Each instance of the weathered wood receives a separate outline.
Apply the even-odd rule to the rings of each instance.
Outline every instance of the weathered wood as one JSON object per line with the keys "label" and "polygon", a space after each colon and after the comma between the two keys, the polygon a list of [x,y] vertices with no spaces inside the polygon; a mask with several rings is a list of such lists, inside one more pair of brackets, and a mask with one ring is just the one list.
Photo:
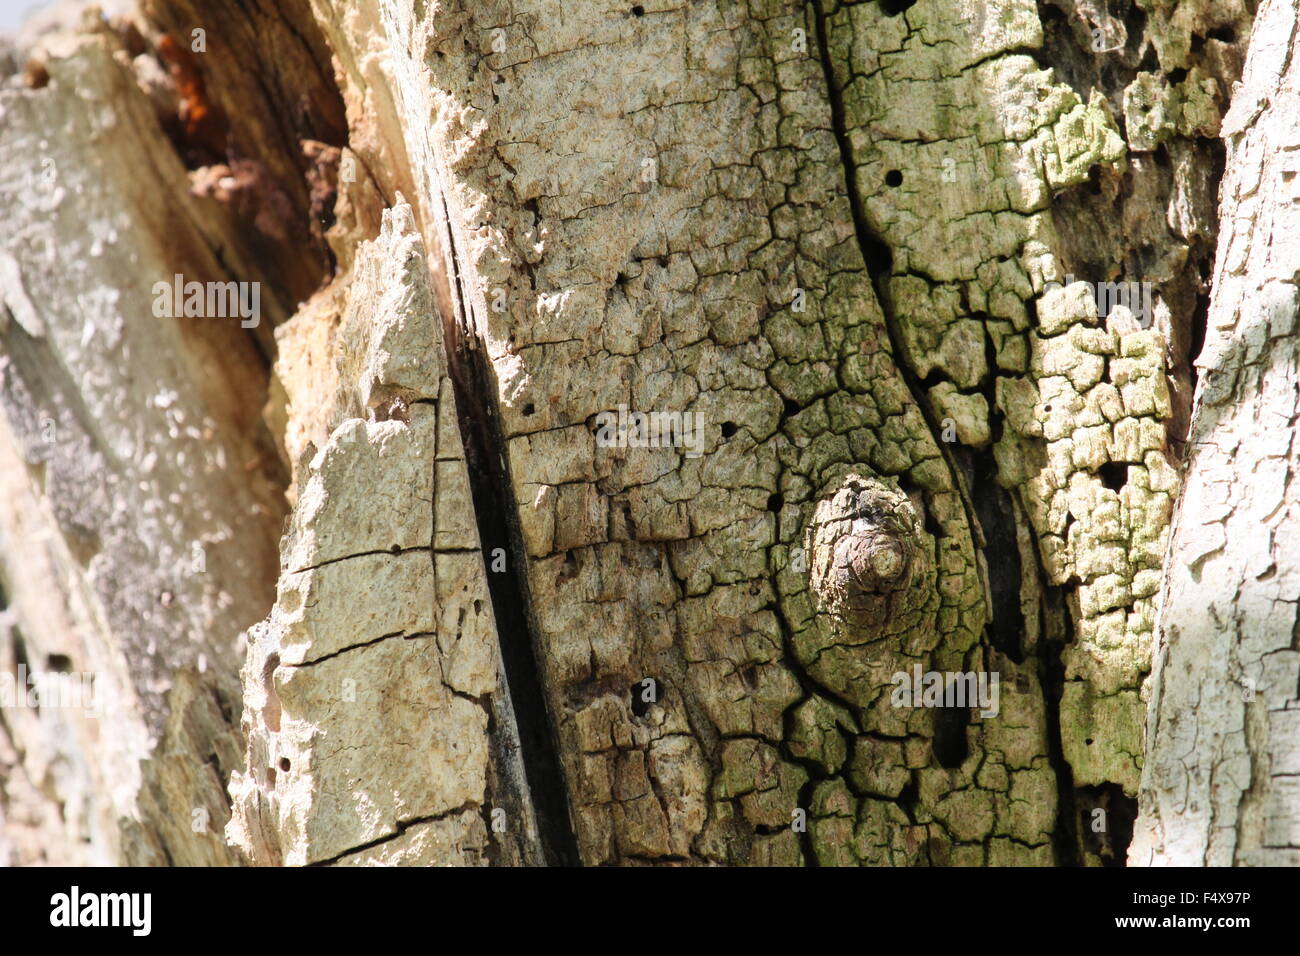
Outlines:
{"label": "weathered wood", "polygon": [[1205,344],[1195,364],[1200,372],[1189,441],[1188,471],[1166,567],[1159,647],[1148,721],[1140,816],[1129,858],[1132,865],[1292,865],[1300,863],[1300,763],[1297,759],[1300,699],[1300,650],[1296,644],[1300,515],[1291,481],[1296,462],[1297,380],[1297,278],[1300,272],[1300,211],[1294,202],[1296,129],[1300,111],[1297,6],[1292,0],[1269,0],[1261,5],[1241,85],[1222,124],[1229,156],[1221,193],[1220,236]]}
{"label": "weathered wood", "polygon": [[[229,810],[224,785],[240,749],[236,731],[240,694],[234,675],[243,654],[239,633],[265,612],[276,565],[274,533],[286,506],[275,478],[278,466],[259,414],[267,369],[237,319],[169,319],[155,315],[153,284],[181,273],[195,281],[259,278],[258,264],[240,256],[236,224],[189,194],[189,181],[113,33],[100,30],[64,41],[46,61],[47,86],[0,90],[1,215],[7,224],[0,245],[4,308],[0,313],[3,372],[0,393],[7,425],[6,472],[18,487],[6,508],[28,501],[26,514],[10,516],[3,541],[3,589],[13,615],[4,650],[10,675],[17,656],[40,674],[64,669],[94,675],[98,710],[4,708],[0,713],[32,780],[66,809],[67,842],[50,844],[54,857],[68,862],[223,863],[236,859],[220,834]],[[279,307],[269,298],[264,304],[268,324]]]}
{"label": "weathered wood", "polygon": [[[408,204],[385,211],[380,236],[358,248],[337,339],[323,359],[337,364],[334,411],[343,420],[299,466],[297,507],[284,541],[278,600],[268,621],[252,629],[244,672],[247,767],[231,780],[235,806],[229,837],[257,864],[315,863],[428,865],[543,862],[500,662],[451,386],[442,359],[441,334],[428,284],[425,256]],[[301,408],[311,415],[330,399],[299,379],[303,358],[289,334],[278,371],[292,397],[290,418]],[[506,829],[489,839],[494,823]]]}
{"label": "weathered wood", "polygon": [[[1092,1],[966,0],[667,3],[290,0],[256,6],[150,0],[135,30],[100,27],[43,55],[49,85],[0,91],[0,203],[18,227],[0,241],[5,415],[15,451],[0,458],[0,479],[22,506],[0,512],[0,577],[14,597],[10,617],[40,655],[114,659],[150,709],[124,717],[145,775],[122,786],[84,737],[67,738],[86,779],[49,784],[38,724],[6,721],[5,794],[33,822],[5,827],[25,847],[51,817],[38,790],[86,803],[96,858],[281,864],[743,863],[858,865],[1115,863],[1123,858],[1143,766],[1143,715],[1166,544],[1191,406],[1193,349],[1214,245],[1219,124],[1251,25],[1243,3],[1149,1],[1122,23]],[[144,289],[176,272],[267,283],[265,324],[154,319]],[[174,829],[209,751],[234,803],[197,843]],[[209,520],[228,528],[223,559],[175,588],[166,561],[203,537]],[[80,308],[116,305],[133,362],[115,364],[96,328],[82,342]],[[1272,833],[1287,818],[1256,764],[1242,834]],[[152,398],[162,382],[172,407],[215,422],[197,447],[171,438]],[[998,687],[997,703],[929,699],[925,687]],[[134,260],[93,255],[84,235],[114,250],[108,229],[132,236]],[[60,619],[47,606],[92,632],[75,654],[59,651]],[[33,449],[43,406],[61,429],[58,453]],[[25,536],[44,533],[49,552],[22,574]],[[182,464],[213,460],[220,446],[228,463],[196,481]],[[136,168],[158,168],[162,187],[130,191]],[[195,26],[207,30],[208,53],[176,51]],[[1234,146],[1229,182],[1262,160]],[[1195,442],[1212,438],[1204,378]],[[175,606],[166,619],[145,607],[166,586]],[[95,475],[112,494],[69,492]],[[1264,580],[1284,598],[1281,561]]]}

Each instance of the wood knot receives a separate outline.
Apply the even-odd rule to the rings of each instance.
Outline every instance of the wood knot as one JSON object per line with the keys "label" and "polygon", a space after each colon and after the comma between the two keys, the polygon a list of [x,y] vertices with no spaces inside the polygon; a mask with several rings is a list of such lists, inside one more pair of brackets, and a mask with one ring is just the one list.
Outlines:
{"label": "wood knot", "polygon": [[810,580],[820,608],[857,629],[873,633],[883,631],[888,621],[908,608],[912,602],[909,593],[918,561],[914,511],[905,494],[876,480],[850,474],[832,497],[819,502],[809,532]]}

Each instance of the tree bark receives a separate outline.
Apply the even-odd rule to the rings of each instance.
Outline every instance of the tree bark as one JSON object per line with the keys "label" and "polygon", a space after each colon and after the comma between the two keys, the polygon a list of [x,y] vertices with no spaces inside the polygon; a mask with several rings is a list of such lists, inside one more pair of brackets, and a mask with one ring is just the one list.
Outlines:
{"label": "tree bark", "polygon": [[[2,365],[0,577],[7,603],[3,667],[91,674],[106,696],[96,712],[0,707],[0,812],[10,861],[290,864],[531,864],[1032,865],[1275,861],[1295,842],[1285,705],[1296,678],[1284,538],[1294,395],[1287,383],[1292,279],[1241,223],[1283,221],[1289,205],[1285,101],[1265,91],[1295,7],[1267,3],[1229,124],[1222,210],[1220,124],[1251,33],[1252,10],[1237,2],[964,0],[452,3],[280,0],[257,12],[204,0],[149,1],[138,15],[64,29],[14,56],[0,96]],[[185,280],[260,282],[263,319],[157,315],[154,283]],[[900,699],[899,674],[997,676],[996,705]],[[1189,710],[1204,666],[1220,684],[1250,675],[1257,701]],[[1227,455],[1244,455],[1258,481],[1240,505]],[[1214,633],[1201,614],[1207,561],[1216,562]],[[1189,440],[1189,483],[1172,547],[1168,535]],[[1268,524],[1270,537],[1226,535],[1228,520]],[[1241,439],[1238,415],[1277,422]],[[1119,282],[1150,294],[1107,302]]]}
{"label": "tree bark", "polygon": [[1299,531],[1291,479],[1294,468],[1297,412],[1296,283],[1300,270],[1294,158],[1296,118],[1300,110],[1296,3],[1272,0],[1261,5],[1244,75],[1222,127],[1228,146],[1227,171],[1221,188],[1220,233],[1205,345],[1196,363],[1199,372],[1186,480],[1170,548],[1150,711],[1139,828],[1129,857],[1134,864],[1201,865],[1294,865],[1300,862],[1300,658],[1295,561]]}

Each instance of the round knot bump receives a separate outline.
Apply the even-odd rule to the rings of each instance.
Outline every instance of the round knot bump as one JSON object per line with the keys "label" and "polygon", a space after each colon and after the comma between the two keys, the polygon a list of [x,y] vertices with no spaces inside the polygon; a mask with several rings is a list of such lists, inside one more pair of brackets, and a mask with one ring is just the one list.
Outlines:
{"label": "round knot bump", "polygon": [[908,497],[878,481],[850,475],[832,497],[819,502],[809,534],[811,584],[820,609],[869,634],[883,632],[890,619],[903,610],[918,562],[918,552],[914,512]]}
{"label": "round knot bump", "polygon": [[906,546],[901,539],[875,528],[859,532],[854,530],[835,541],[832,572],[848,590],[862,595],[887,593],[906,585],[909,566],[909,557]]}

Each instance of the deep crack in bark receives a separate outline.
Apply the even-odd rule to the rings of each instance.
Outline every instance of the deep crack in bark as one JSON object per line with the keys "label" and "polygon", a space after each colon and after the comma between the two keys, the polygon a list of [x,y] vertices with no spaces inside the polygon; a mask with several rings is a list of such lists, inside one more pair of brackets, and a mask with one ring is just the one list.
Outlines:
{"label": "deep crack in bark", "polygon": [[567,787],[540,674],[526,578],[527,554],[522,542],[499,419],[495,413],[496,389],[475,323],[467,308],[453,226],[444,197],[443,210],[454,295],[459,321],[443,324],[450,334],[445,339],[481,548],[485,556],[500,548],[508,555],[505,571],[486,573],[504,673],[516,724],[527,786],[546,863],[572,867],[581,863],[570,814]]}

